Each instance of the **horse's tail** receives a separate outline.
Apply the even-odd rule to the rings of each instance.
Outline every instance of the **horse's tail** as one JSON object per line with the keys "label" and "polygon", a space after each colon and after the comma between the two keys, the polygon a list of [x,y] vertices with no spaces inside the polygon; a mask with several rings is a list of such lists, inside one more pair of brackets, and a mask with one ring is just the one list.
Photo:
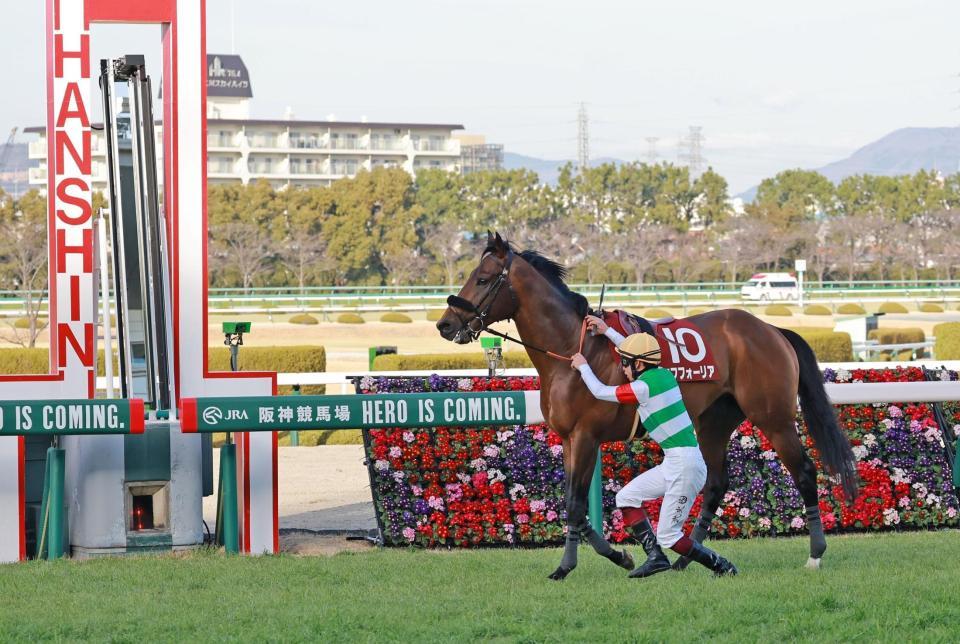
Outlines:
{"label": "horse's tail", "polygon": [[856,460],[848,439],[839,426],[835,411],[828,398],[815,354],[809,345],[799,334],[787,329],[778,329],[795,350],[799,364],[799,386],[798,390],[803,417],[828,474],[839,475],[847,499],[851,502],[858,495],[858,479],[855,464]]}

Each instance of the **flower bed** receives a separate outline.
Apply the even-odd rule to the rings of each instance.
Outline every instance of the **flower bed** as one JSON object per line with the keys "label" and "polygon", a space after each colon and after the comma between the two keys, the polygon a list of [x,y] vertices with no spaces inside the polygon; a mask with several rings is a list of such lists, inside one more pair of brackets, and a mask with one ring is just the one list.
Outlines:
{"label": "flower bed", "polygon": [[[553,543],[563,541],[565,519],[562,450],[559,438],[544,426],[514,427],[369,430],[365,432],[373,496],[385,543],[458,546]],[[840,531],[957,526],[959,506],[942,432],[931,405],[850,405],[839,408],[840,425],[850,435],[861,480],[860,496],[849,505],[842,502],[842,491],[830,479],[820,474],[820,502],[826,531]],[[789,475],[760,431],[746,422],[732,434],[729,448],[730,488],[718,510],[712,534],[731,537],[805,533],[803,503]],[[635,475],[660,462],[662,454],[655,442],[639,440],[606,444],[601,452],[606,534],[615,541],[627,539],[620,514],[614,507],[614,494]],[[528,390],[540,387],[537,378],[447,378],[434,375],[427,378],[362,378],[360,393],[392,393],[434,391]],[[919,368],[823,373],[829,382],[900,382],[924,380]],[[951,424],[960,423],[960,405],[950,405],[944,414]],[[818,456],[800,422],[801,437],[814,460]],[[648,503],[647,512],[655,519],[659,513],[659,501]],[[690,517],[694,521],[701,505],[699,496]],[[956,372],[943,372],[943,378],[956,379]]]}

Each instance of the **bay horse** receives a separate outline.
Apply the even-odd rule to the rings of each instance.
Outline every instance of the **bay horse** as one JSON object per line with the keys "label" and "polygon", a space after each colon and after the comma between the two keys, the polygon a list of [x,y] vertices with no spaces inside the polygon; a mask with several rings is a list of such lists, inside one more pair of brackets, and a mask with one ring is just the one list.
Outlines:
{"label": "bay horse", "polygon": [[[729,484],[725,461],[730,435],[746,418],[762,430],[791,474],[804,501],[810,537],[809,567],[819,567],[826,545],[818,507],[816,467],[803,448],[795,426],[798,396],[804,419],[827,472],[840,478],[848,500],[856,497],[857,484],[855,458],[828,399],[813,350],[797,333],[767,324],[746,311],[725,308],[687,318],[699,328],[717,363],[718,378],[711,382],[680,382],[683,399],[693,421],[700,448],[708,467],[702,509],[690,538],[702,542]],[[588,490],[600,443],[626,440],[631,432],[636,407],[595,400],[565,357],[572,356],[579,348],[583,318],[591,311],[585,297],[571,291],[565,284],[566,268],[534,251],[516,252],[499,234],[489,235],[481,260],[457,295],[448,297],[448,307],[436,325],[443,338],[461,344],[470,343],[490,324],[512,318],[541,382],[541,407],[546,424],[562,438],[566,497],[567,530],[563,559],[550,578],[562,580],[575,568],[581,536],[599,553],[627,570],[634,566],[629,553],[617,551],[591,527],[586,515]],[[582,352],[601,381],[615,386],[626,380],[603,335],[582,339]],[[688,562],[681,557],[674,566],[681,570]]]}

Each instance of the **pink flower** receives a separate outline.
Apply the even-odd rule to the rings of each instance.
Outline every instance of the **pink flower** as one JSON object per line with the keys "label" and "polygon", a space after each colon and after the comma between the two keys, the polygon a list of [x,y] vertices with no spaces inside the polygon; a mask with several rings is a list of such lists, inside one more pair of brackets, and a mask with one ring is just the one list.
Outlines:
{"label": "pink flower", "polygon": [[494,445],[487,445],[483,451],[484,456],[491,458],[499,456],[500,452],[499,448]]}
{"label": "pink flower", "polygon": [[744,507],[739,510],[739,515],[742,517],[747,517],[750,515],[750,511],[748,508]]}
{"label": "pink flower", "polygon": [[558,518],[558,514],[554,511],[549,509],[546,513],[545,517],[548,522],[551,522]]}
{"label": "pink flower", "polygon": [[530,502],[531,512],[542,512],[546,509],[546,505],[545,501],[541,500],[534,500]]}
{"label": "pink flower", "polygon": [[518,514],[516,517],[516,522],[519,524],[524,524],[529,523],[530,517],[526,514]]}
{"label": "pink flower", "polygon": [[790,524],[792,529],[802,529],[805,525],[804,519],[798,516],[792,519]]}
{"label": "pink flower", "polygon": [[887,411],[888,416],[893,418],[902,417],[903,413],[901,409],[897,406],[891,405]]}
{"label": "pink flower", "polygon": [[402,457],[402,451],[400,447],[394,446],[389,449],[389,457],[396,459]]}
{"label": "pink flower", "polygon": [[402,535],[408,542],[412,542],[414,540],[416,533],[413,528],[408,526],[402,530]]}
{"label": "pink flower", "polygon": [[562,445],[554,445],[550,447],[551,456],[557,457],[561,457],[563,453]]}
{"label": "pink flower", "polygon": [[408,443],[412,443],[415,439],[413,432],[409,431],[404,431],[402,437],[403,435],[403,440]]}

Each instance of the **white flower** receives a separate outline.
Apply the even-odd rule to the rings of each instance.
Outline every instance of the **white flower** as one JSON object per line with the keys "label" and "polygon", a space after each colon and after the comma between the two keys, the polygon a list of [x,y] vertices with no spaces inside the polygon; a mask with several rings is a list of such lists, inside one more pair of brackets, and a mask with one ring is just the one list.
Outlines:
{"label": "white flower", "polygon": [[908,508],[910,505],[910,500],[908,497],[904,496],[903,498],[902,496],[898,502],[899,507]]}
{"label": "white flower", "polygon": [[839,369],[836,374],[836,382],[848,382],[851,378],[851,372],[844,369]]}
{"label": "white flower", "polygon": [[877,440],[875,435],[871,433],[868,433],[863,436],[863,444],[868,447],[873,447],[877,444]]}
{"label": "white flower", "polygon": [[944,369],[939,372],[939,379],[942,381],[950,381],[951,379],[951,375],[949,370],[945,369]]}
{"label": "white flower", "polygon": [[884,521],[884,525],[894,525],[899,523],[900,521],[899,513],[894,508],[888,508],[883,511]]}
{"label": "white flower", "polygon": [[458,390],[465,391],[470,391],[473,386],[471,378],[462,378],[457,380],[457,386]]}
{"label": "white flower", "polygon": [[487,464],[485,460],[481,458],[477,458],[470,462],[470,467],[477,471],[486,470]]}
{"label": "white flower", "polygon": [[766,450],[761,453],[761,457],[765,460],[771,461],[776,458],[776,452],[772,450]]}
{"label": "white flower", "polygon": [[924,433],[924,437],[927,442],[939,442],[941,437],[941,433],[938,427],[929,427]]}
{"label": "white flower", "polygon": [[415,439],[414,433],[410,431],[405,431],[402,436],[404,441],[408,443],[412,443]]}
{"label": "white flower", "polygon": [[512,500],[516,500],[519,496],[525,496],[526,494],[525,486],[521,484],[515,484],[512,488],[511,486],[509,493]]}
{"label": "white flower", "polygon": [[923,483],[918,482],[913,484],[913,489],[916,490],[918,497],[924,497],[928,494],[928,490]]}
{"label": "white flower", "polygon": [[396,446],[392,446],[389,450],[389,456],[392,458],[400,458],[402,455],[402,451],[400,447]]}
{"label": "white flower", "polygon": [[862,445],[852,446],[852,451],[857,460],[862,460],[868,455],[868,449]]}
{"label": "white flower", "polygon": [[457,475],[458,480],[462,483],[468,484],[472,482],[472,478],[470,475],[460,471]]}
{"label": "white flower", "polygon": [[793,529],[802,529],[805,525],[805,520],[798,516],[792,519],[790,524]]}
{"label": "white flower", "polygon": [[382,472],[389,471],[390,467],[389,461],[380,459],[375,461],[374,467],[377,471]]}
{"label": "white flower", "polygon": [[376,392],[376,379],[370,376],[364,376],[360,382],[360,386],[361,390],[369,392]]}
{"label": "white flower", "polygon": [[502,431],[497,431],[497,442],[502,443],[507,442],[510,438],[514,436],[514,431],[510,430],[506,430]]}
{"label": "white flower", "polygon": [[755,447],[757,443],[752,437],[748,436],[743,436],[740,441],[741,445],[744,449],[749,449]]}
{"label": "white flower", "polygon": [[762,527],[766,528],[770,528],[772,524],[772,520],[766,517],[762,517],[758,520],[758,524]]}
{"label": "white flower", "polygon": [[957,512],[955,508],[951,507],[947,509],[946,513],[947,517],[952,518],[954,518],[957,514]]}
{"label": "white flower", "polygon": [[497,446],[493,445],[488,445],[484,447],[483,452],[484,456],[491,458],[499,456],[501,450]]}
{"label": "white flower", "polygon": [[562,456],[563,450],[562,445],[554,445],[550,447],[551,456],[558,457]]}
{"label": "white flower", "polygon": [[488,480],[493,482],[498,481],[502,481],[506,480],[506,476],[498,469],[492,468],[487,470]]}
{"label": "white flower", "polygon": [[927,506],[938,507],[940,506],[940,497],[932,493],[931,493],[926,496],[925,502]]}
{"label": "white flower", "polygon": [[910,477],[907,474],[902,468],[895,467],[891,476],[891,481],[896,484],[897,483],[910,483],[911,481]]}
{"label": "white flower", "polygon": [[747,517],[751,514],[749,509],[744,507],[739,510],[739,515],[742,517]]}
{"label": "white flower", "polygon": [[403,481],[405,474],[403,471],[397,471],[393,472],[393,477],[395,481],[399,483]]}

